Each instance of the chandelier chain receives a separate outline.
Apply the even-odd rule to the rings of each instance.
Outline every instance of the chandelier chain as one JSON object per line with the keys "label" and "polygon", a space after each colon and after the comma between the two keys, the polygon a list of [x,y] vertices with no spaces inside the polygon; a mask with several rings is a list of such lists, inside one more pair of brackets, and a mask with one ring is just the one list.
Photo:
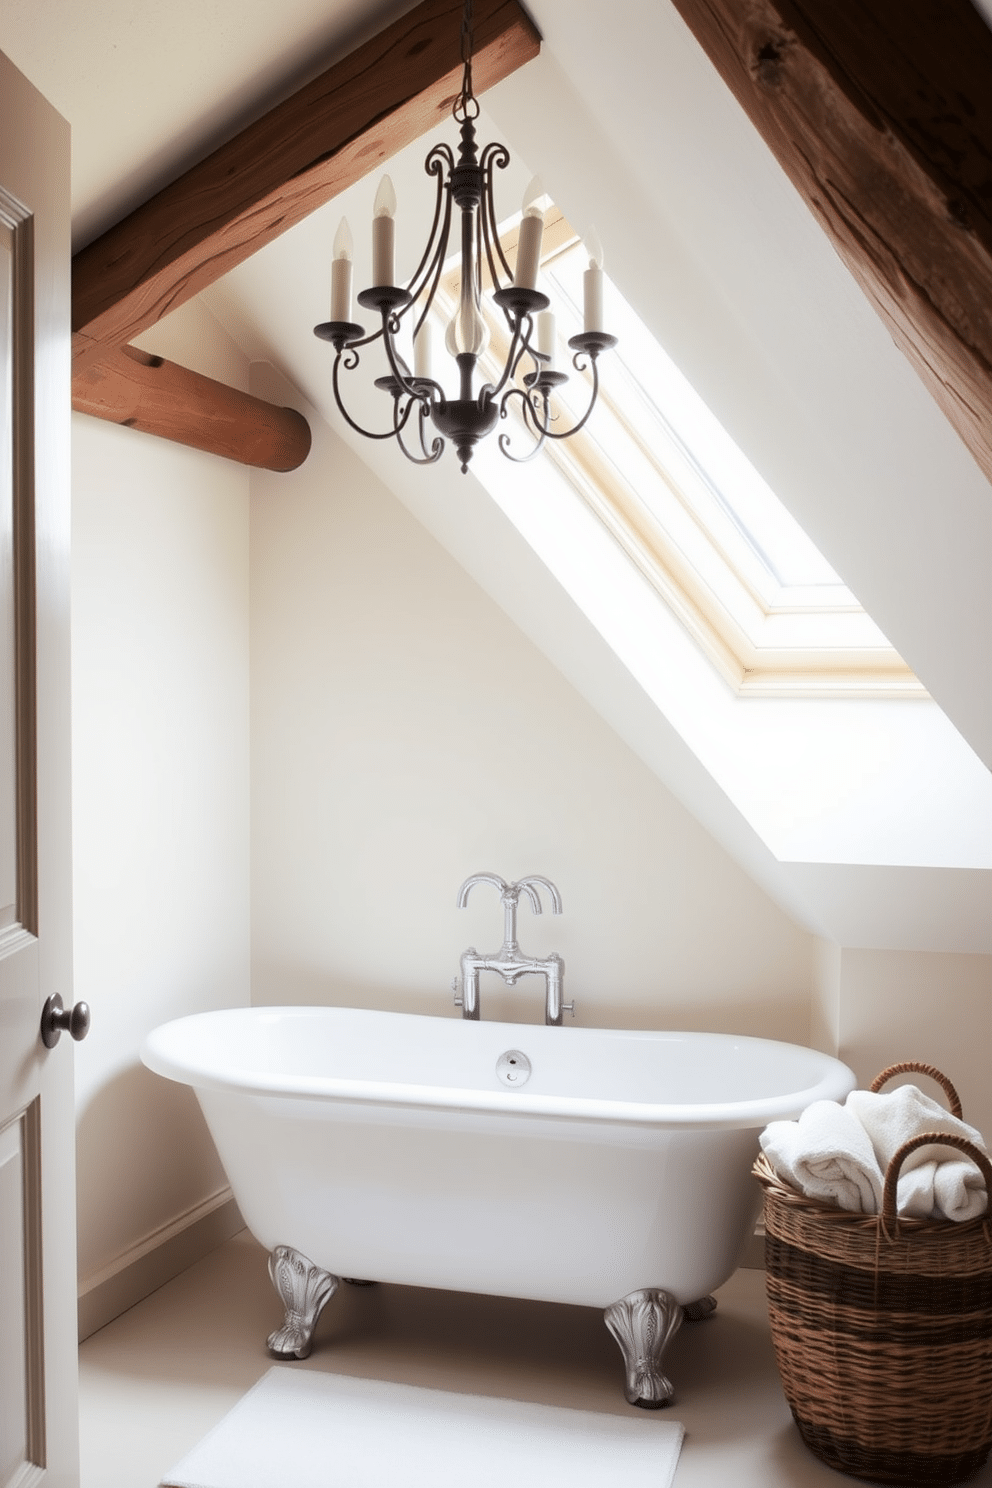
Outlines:
{"label": "chandelier chain", "polygon": [[472,78],[472,58],[474,42],[473,23],[473,0],[465,0],[461,29],[461,58],[463,65],[463,75],[461,91],[453,109],[454,118],[460,123],[465,120],[477,118],[481,109],[473,93]]}

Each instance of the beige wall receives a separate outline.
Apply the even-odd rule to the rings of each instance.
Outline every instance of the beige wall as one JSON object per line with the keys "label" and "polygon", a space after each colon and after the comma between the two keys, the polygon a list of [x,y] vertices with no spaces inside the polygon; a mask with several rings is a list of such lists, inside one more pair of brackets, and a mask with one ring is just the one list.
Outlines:
{"label": "beige wall", "polygon": [[833,942],[817,937],[814,948],[814,981],[811,1005],[810,1043],[815,1047],[831,1054],[838,1053],[840,1039],[841,948]]}
{"label": "beige wall", "polygon": [[[517,929],[523,948],[542,954],[556,948],[566,960],[566,997],[576,997],[579,1023],[722,1028],[806,1041],[809,1031],[813,943],[736,865],[514,624],[332,432],[314,417],[314,451],[302,469],[289,476],[253,475],[251,533],[253,1001],[358,1003],[453,1014],[450,982],[465,946],[496,947],[503,917],[494,889],[477,888],[466,912],[454,908],[458,886],[472,872],[489,870],[510,878],[540,872],[558,883],[565,914],[536,919],[522,905]],[[534,978],[510,988],[483,977],[483,1015],[534,1021],[543,1018],[542,991]],[[290,389],[270,381],[266,395],[289,401]]]}
{"label": "beige wall", "polygon": [[[989,1050],[992,1045],[992,956],[844,948],[840,955],[839,1054],[853,1067],[863,1085],[892,1063],[915,1059],[934,1065],[948,1075],[960,1094],[964,1117],[992,1142],[992,1082],[989,1069]],[[926,1084],[928,1091],[942,1099],[938,1088]]]}
{"label": "beige wall", "polygon": [[[79,1270],[84,1291],[181,1216],[195,1211],[225,1183],[190,1091],[152,1076],[137,1062],[140,1042],[151,1026],[184,1013],[248,1000],[248,475],[244,469],[77,414],[73,421],[73,740],[75,989],[92,1007],[91,1035],[75,1049],[78,1115]],[[244,381],[246,365],[206,311],[190,311],[183,320],[185,352],[205,370]],[[176,326],[163,328],[160,341],[176,342]]]}

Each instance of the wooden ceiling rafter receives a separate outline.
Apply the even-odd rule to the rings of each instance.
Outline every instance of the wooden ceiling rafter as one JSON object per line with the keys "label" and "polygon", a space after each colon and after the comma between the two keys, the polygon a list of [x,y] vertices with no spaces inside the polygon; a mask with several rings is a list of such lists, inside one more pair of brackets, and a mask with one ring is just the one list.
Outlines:
{"label": "wooden ceiling rafter", "polygon": [[[296,410],[281,409],[132,347],[130,341],[417,138],[446,119],[461,82],[461,0],[424,0],[416,7],[198,163],[77,254],[73,261],[73,406],[79,410],[263,468],[288,471],[303,462],[310,448],[310,427]],[[473,85],[480,94],[538,54],[541,36],[517,0],[474,0]]]}
{"label": "wooden ceiling rafter", "polygon": [[992,481],[992,33],[969,0],[673,0],[681,15],[767,143],[985,474]]}

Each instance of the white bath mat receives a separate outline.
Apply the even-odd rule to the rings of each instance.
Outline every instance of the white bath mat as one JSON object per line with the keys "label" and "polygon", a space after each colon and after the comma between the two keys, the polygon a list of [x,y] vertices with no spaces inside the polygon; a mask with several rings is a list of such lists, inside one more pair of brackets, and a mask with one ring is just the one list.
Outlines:
{"label": "white bath mat", "polygon": [[600,1488],[619,1481],[627,1488],[670,1488],[684,1436],[682,1424],[651,1412],[617,1416],[453,1393],[276,1365],[258,1382],[211,1432],[161,1481],[169,1488],[470,1488]]}

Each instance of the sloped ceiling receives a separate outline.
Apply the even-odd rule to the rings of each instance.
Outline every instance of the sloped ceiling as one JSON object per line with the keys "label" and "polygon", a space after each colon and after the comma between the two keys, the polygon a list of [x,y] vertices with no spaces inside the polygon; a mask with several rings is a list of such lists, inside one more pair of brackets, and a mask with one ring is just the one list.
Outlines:
{"label": "sloped ceiling", "polygon": [[[992,492],[671,6],[661,0],[535,0],[531,9],[546,40],[542,56],[484,100],[498,133],[544,180],[573,223],[596,223],[617,283],[987,765],[992,764],[992,699],[987,656],[992,630]],[[375,0],[288,0],[277,10],[256,0],[183,0],[137,8],[127,0],[6,0],[0,19],[0,45],[73,125],[74,231],[80,247],[193,161],[410,6]],[[813,928],[847,944],[921,944],[933,949],[990,949],[992,907],[987,875],[775,864],[656,721],[648,727],[641,702],[601,658],[574,680],[742,862]],[[327,409],[326,369],[309,328],[326,314],[326,267],[314,285],[287,274],[285,238],[212,292],[210,302],[251,354],[275,361],[317,407]],[[404,498],[524,625],[568,673],[577,642],[564,634],[576,617],[548,619],[560,602],[549,594],[540,612],[479,555],[473,537],[494,520],[479,500],[445,511],[465,490],[445,479],[429,504],[402,473],[393,483]],[[302,258],[327,260],[338,213],[333,206],[300,227]],[[503,549],[515,564],[526,561],[504,534]]]}

